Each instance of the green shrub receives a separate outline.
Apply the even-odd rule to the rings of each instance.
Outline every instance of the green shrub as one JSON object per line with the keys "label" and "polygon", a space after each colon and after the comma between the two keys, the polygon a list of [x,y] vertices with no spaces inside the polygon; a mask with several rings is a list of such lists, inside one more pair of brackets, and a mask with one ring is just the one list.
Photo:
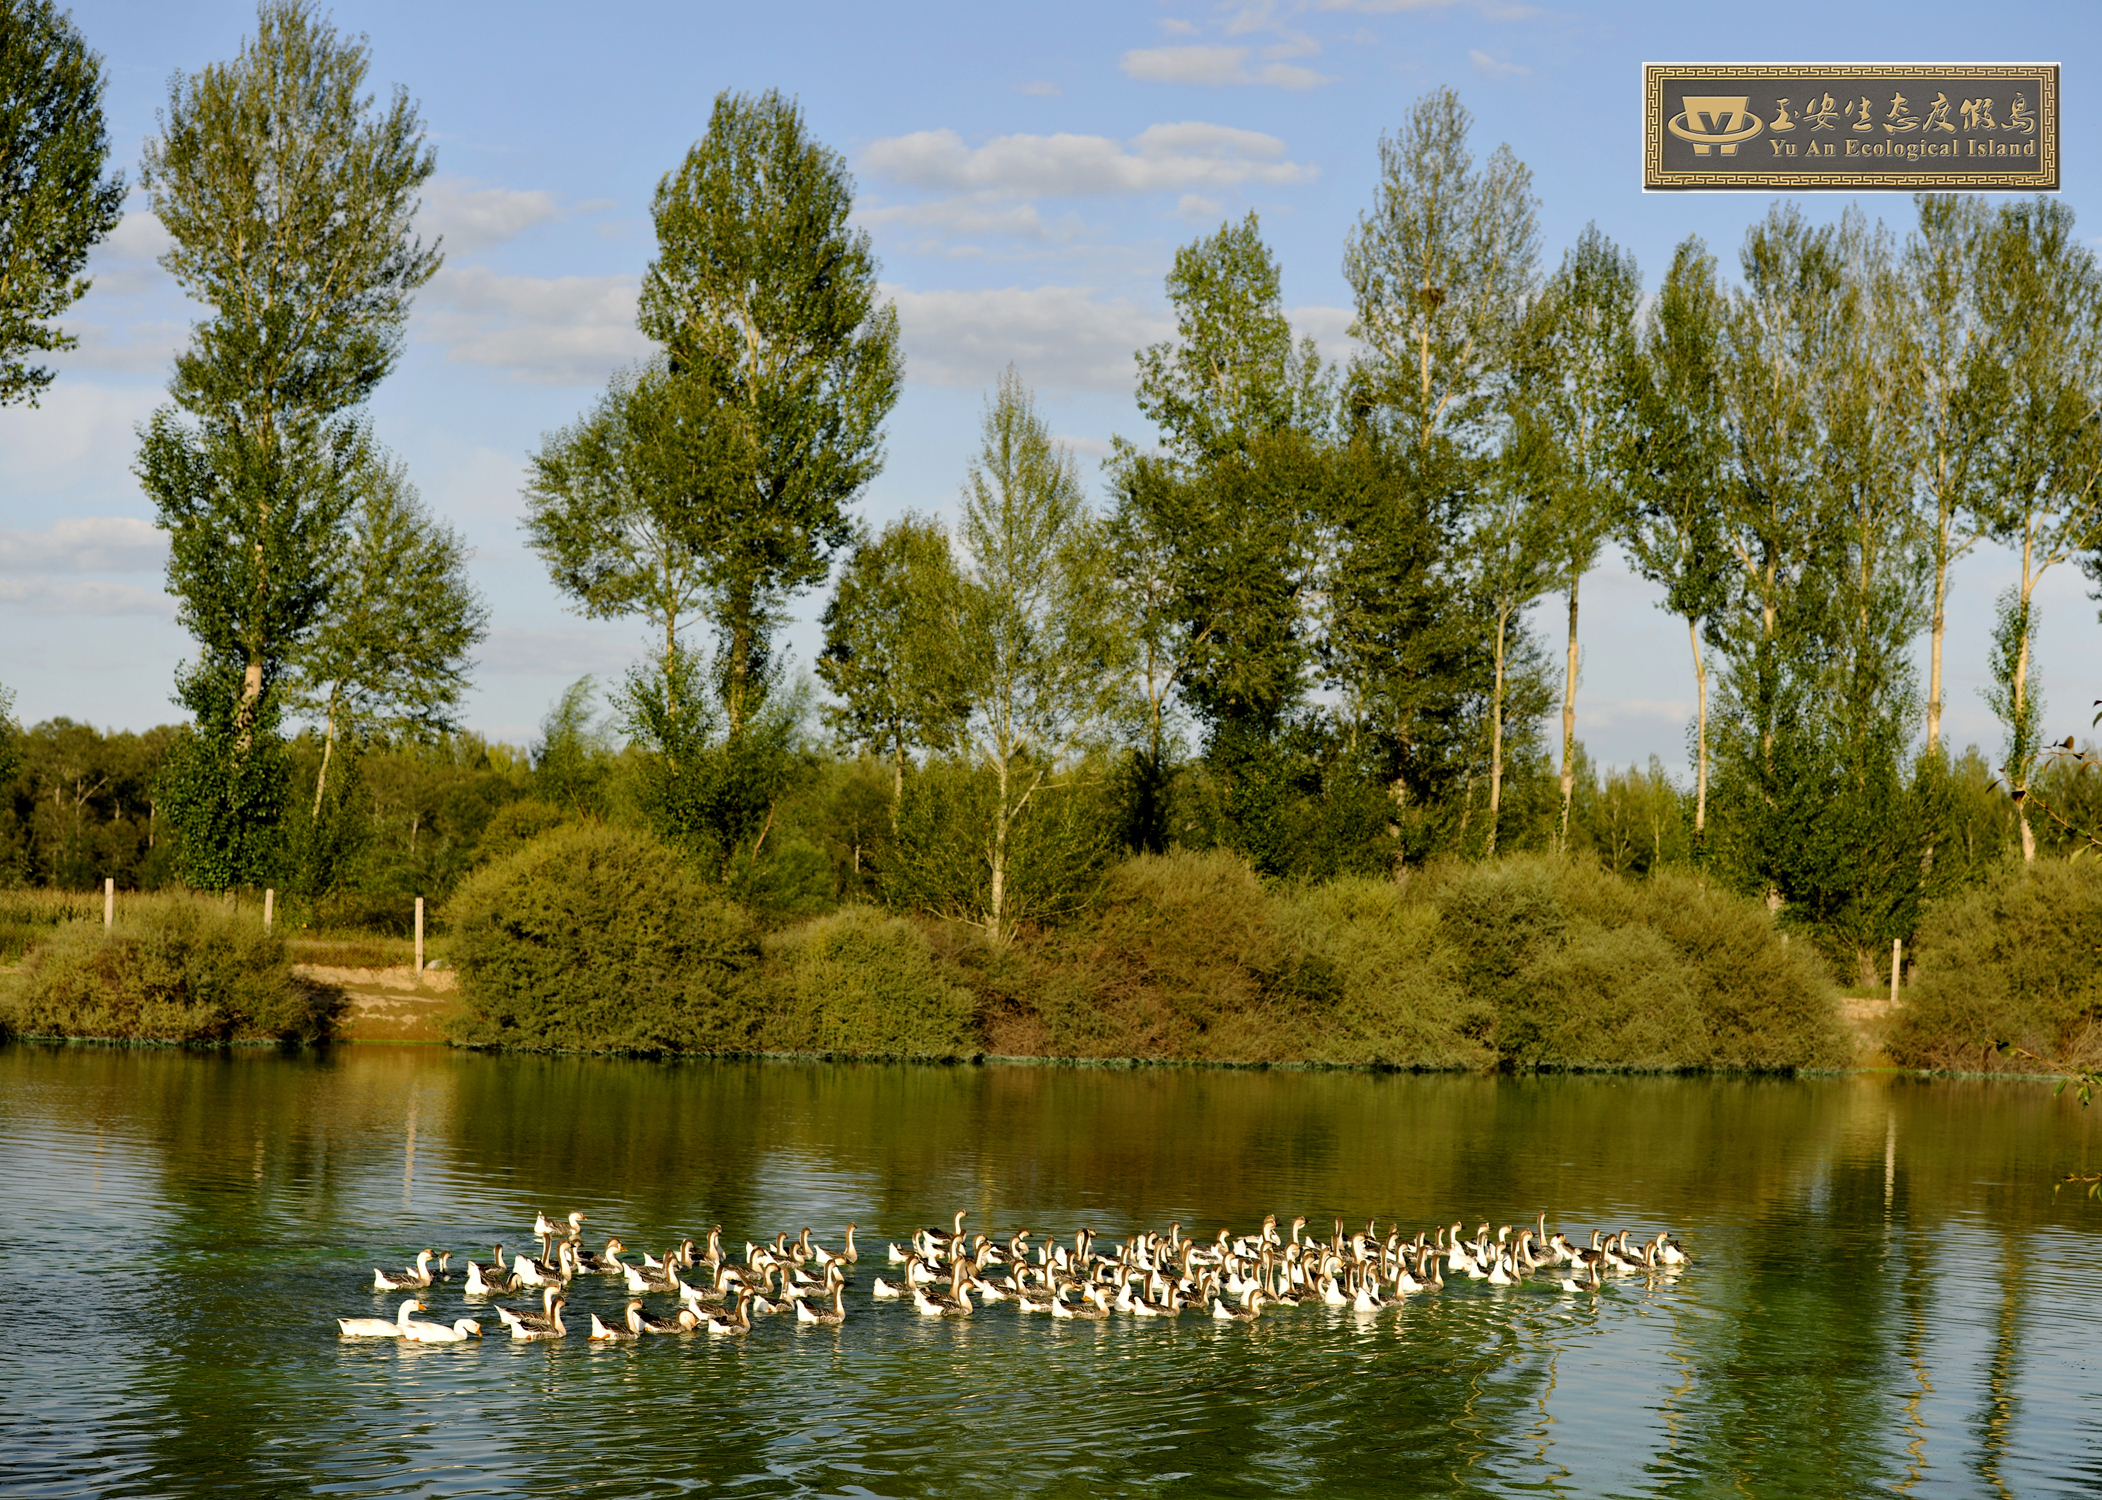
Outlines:
{"label": "green shrub", "polygon": [[2102,869],[2088,862],[2050,861],[2019,869],[1997,883],[1928,909],[1917,938],[1914,975],[1888,1044],[1892,1058],[1902,1065],[1928,1067],[2035,1067],[2022,1061],[2003,1064],[1986,1049],[2005,1040],[2065,1066],[2091,1066],[2102,1059],[2094,1027],[2102,1006]]}
{"label": "green shrub", "polygon": [[1460,982],[1495,1015],[1494,1047],[1502,1059],[1521,1066],[1786,1069],[1843,1064],[1849,1055],[1832,987],[1815,953],[1791,952],[1760,905],[1675,871],[1634,882],[1610,875],[1589,862],[1522,856],[1495,864],[1441,870],[1425,883],[1438,912],[1440,936],[1453,949]]}
{"label": "green shrub", "polygon": [[1294,971],[1293,955],[1273,921],[1273,900],[1243,860],[1222,850],[1135,856],[1111,870],[1097,920],[1047,940],[1034,967],[1029,995],[1043,1022],[1047,1047],[1053,1055],[1255,1061],[1278,1060],[1302,1056],[1303,1039],[1288,1027],[1298,979],[1320,982],[1327,976]]}
{"label": "green shrub", "polygon": [[750,919],[703,883],[674,852],[642,833],[586,823],[553,830],[464,880],[447,904],[452,949],[462,977],[462,1012],[453,1035],[462,1044],[527,1049],[647,1052],[743,1050],[753,1045],[757,1015],[751,983],[759,949]]}
{"label": "green shrub", "polygon": [[7,1028],[17,1034],[210,1043],[244,1040],[316,1041],[329,1037],[343,1002],[339,993],[294,980],[283,939],[263,930],[253,913],[235,914],[197,899],[161,898],[142,902],[134,898],[115,932],[105,935],[98,922],[72,925],[32,948],[5,1007]]}
{"label": "green shrub", "polygon": [[913,923],[864,906],[852,906],[801,925],[773,940],[768,946],[784,961],[788,980],[783,1011],[769,1021],[768,1042],[786,1049],[869,1056],[956,1057],[979,1052],[972,995],[942,975],[926,937]]}
{"label": "green shrub", "polygon": [[1476,1068],[1493,1064],[1494,1014],[1459,981],[1454,950],[1439,941],[1437,912],[1405,900],[1402,887],[1392,881],[1367,877],[1348,877],[1294,891],[1279,901],[1276,919],[1307,967],[1323,969],[1333,980],[1333,1003],[1321,1012],[1300,1018],[1296,1027],[1306,1061],[1428,1068]]}

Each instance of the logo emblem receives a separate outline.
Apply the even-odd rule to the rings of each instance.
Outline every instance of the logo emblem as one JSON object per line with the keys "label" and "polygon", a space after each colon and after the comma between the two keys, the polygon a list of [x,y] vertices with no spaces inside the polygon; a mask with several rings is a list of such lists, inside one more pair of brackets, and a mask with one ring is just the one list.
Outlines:
{"label": "logo emblem", "polygon": [[1682,112],[1667,122],[1667,129],[1676,136],[1693,144],[1695,156],[1709,156],[1711,146],[1719,146],[1721,156],[1735,156],[1738,144],[1757,136],[1764,123],[1747,109],[1749,96],[1682,96]]}

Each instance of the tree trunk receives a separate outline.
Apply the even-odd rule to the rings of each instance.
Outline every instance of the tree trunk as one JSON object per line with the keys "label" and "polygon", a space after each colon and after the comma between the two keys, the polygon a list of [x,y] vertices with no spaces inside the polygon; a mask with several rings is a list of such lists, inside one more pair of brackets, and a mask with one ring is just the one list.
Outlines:
{"label": "tree trunk", "polygon": [[1937,525],[1930,632],[1930,679],[1926,715],[1926,752],[1931,757],[1938,752],[1941,726],[1943,659],[1946,613],[1949,535],[1951,520],[1947,513],[1937,517]]}
{"label": "tree trunk", "polygon": [[1506,629],[1509,610],[1508,603],[1499,606],[1495,651],[1494,682],[1492,697],[1492,742],[1486,848],[1486,855],[1493,858],[1496,853],[1503,763],[1503,726],[1502,719],[1504,686]]}
{"label": "tree trunk", "polygon": [[1560,827],[1557,842],[1559,852],[1567,853],[1573,793],[1574,768],[1573,763],[1574,737],[1576,720],[1575,695],[1579,663],[1578,632],[1578,595],[1579,575],[1572,575],[1568,595],[1568,639],[1562,714],[1563,738],[1560,786],[1562,805]]}
{"label": "tree trunk", "polygon": [[905,762],[905,753],[902,729],[894,724],[892,733],[893,743],[893,787],[890,812],[890,822],[894,839],[898,832],[902,803],[902,791]]}
{"label": "tree trunk", "polygon": [[332,697],[330,704],[324,743],[324,754],[317,777],[317,785],[311,818],[318,823],[321,813],[327,777],[329,772],[336,732],[338,707],[336,698]]}
{"label": "tree trunk", "polygon": [[987,927],[991,942],[996,946],[1002,943],[1004,934],[1005,861],[1008,825],[1009,756],[1002,754],[997,769],[998,797],[990,862],[990,885]]}
{"label": "tree trunk", "polygon": [[[2020,591],[2022,636],[2019,644],[2011,688],[2012,721],[2017,726],[2023,725],[2025,719],[2027,670],[2030,651],[2030,601],[2037,579],[2032,570],[2035,525],[2033,517],[2025,530]],[[2018,819],[2024,863],[2032,865],[2036,856],[2035,839],[2025,806],[2033,748],[2025,744],[2021,729],[2015,731],[2017,755],[2008,769],[2010,784]]]}
{"label": "tree trunk", "polygon": [[1697,686],[1697,748],[1695,841],[1697,850],[1704,840],[1705,824],[1705,809],[1708,781],[1707,712],[1707,674],[1700,648],[1697,619],[1688,615],[1689,633]]}

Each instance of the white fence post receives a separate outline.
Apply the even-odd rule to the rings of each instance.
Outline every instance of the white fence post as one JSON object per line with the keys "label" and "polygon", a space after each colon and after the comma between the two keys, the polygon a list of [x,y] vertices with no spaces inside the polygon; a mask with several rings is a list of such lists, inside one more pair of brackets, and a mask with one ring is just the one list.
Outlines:
{"label": "white fence post", "polygon": [[266,888],[264,895],[263,910],[263,925],[266,932],[270,930],[273,924],[274,916],[274,888]]}
{"label": "white fence post", "polygon": [[1894,938],[1892,954],[1891,1001],[1893,1007],[1899,1003],[1899,991],[1902,972],[1902,938]]}
{"label": "white fence post", "polygon": [[415,899],[415,971],[419,977],[424,969],[424,898],[418,895]]}
{"label": "white fence post", "polygon": [[114,877],[106,877],[104,893],[104,915],[106,935],[113,931],[114,913]]}

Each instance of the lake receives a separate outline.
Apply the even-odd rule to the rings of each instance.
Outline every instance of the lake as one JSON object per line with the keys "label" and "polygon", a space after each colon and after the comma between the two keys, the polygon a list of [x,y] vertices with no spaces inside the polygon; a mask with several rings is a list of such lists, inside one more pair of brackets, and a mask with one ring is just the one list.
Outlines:
{"label": "lake", "polygon": [[[458,1495],[594,1489],[610,1494],[1389,1496],[1464,1494],[2041,1495],[2102,1489],[2102,1206],[2051,1182],[2090,1165],[2097,1115],[2035,1083],[1856,1077],[1812,1080],[1425,1076],[1276,1071],[651,1062],[458,1055],[441,1048],[355,1046],[309,1055],[18,1045],[0,1048],[0,1153],[10,1347],[0,1366],[0,1489],[11,1495]],[[1533,1221],[1586,1243],[1592,1230],[1672,1231],[1693,1260],[1675,1277],[1621,1277],[1596,1298],[1561,1294],[1547,1274],[1512,1289],[1459,1280],[1372,1315],[1310,1303],[1241,1326],[1202,1316],[1059,1323],[1002,1305],[939,1321],[868,1296],[886,1245],[961,1209],[968,1231],[1097,1232],[1099,1247],[1175,1220],[1198,1239],[1304,1213],[1315,1231]],[[533,1216],[577,1210],[640,1257],[720,1222],[732,1247],[809,1227],[833,1249],[854,1220],[862,1254],[839,1329],[764,1317],[744,1338],[668,1337],[608,1347],[582,1337],[591,1310],[613,1320],[625,1299],[611,1277],[577,1281],[566,1341],[520,1344],[459,1288],[465,1254],[530,1246]],[[431,1318],[481,1317],[490,1336],[450,1346],[339,1339],[334,1318],[393,1314],[370,1280],[428,1245],[453,1250],[452,1281],[429,1294]]]}

